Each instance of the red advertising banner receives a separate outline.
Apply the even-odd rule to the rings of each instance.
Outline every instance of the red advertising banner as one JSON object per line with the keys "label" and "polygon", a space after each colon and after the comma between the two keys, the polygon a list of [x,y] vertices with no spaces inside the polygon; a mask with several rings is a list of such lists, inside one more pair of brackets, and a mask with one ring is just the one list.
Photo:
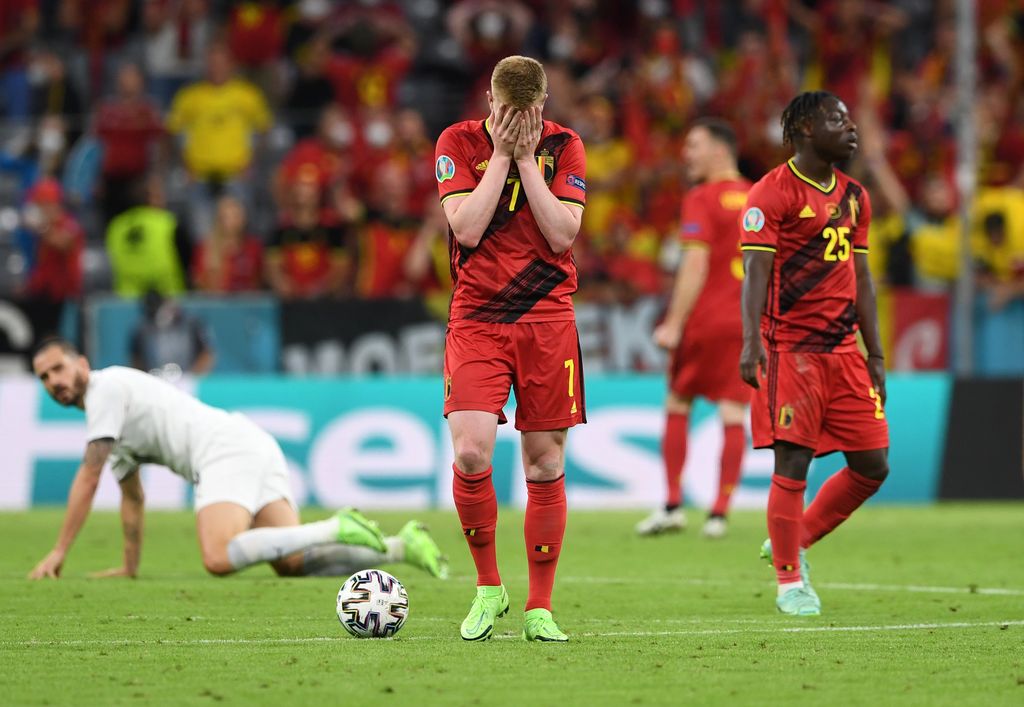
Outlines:
{"label": "red advertising banner", "polygon": [[910,289],[892,289],[889,294],[891,313],[891,348],[889,356],[889,369],[897,371],[946,370],[949,360],[949,321],[950,299],[946,293],[924,293]]}

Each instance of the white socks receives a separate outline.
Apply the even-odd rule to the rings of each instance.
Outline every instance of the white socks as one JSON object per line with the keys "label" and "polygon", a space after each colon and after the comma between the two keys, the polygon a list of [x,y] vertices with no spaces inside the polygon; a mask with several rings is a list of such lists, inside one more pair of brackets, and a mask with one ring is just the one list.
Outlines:
{"label": "white socks", "polygon": [[388,553],[381,553],[373,549],[361,546],[344,545],[335,543],[315,546],[307,549],[303,556],[302,574],[306,576],[347,576],[357,571],[382,564],[403,561],[405,556],[404,542],[399,537],[386,537],[385,542],[388,548]]}
{"label": "white socks", "polygon": [[233,569],[238,570],[264,561],[274,561],[291,554],[314,546],[336,542],[339,529],[339,521],[333,517],[325,520],[296,526],[256,528],[241,533],[230,540],[227,547],[228,559]]}

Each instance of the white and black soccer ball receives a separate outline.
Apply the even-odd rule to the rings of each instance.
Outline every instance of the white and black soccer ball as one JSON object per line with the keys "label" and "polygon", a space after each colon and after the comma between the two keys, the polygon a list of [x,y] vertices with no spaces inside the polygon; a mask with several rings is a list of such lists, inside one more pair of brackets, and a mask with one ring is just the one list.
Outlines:
{"label": "white and black soccer ball", "polygon": [[404,624],[408,616],[409,604],[406,590],[399,580],[387,572],[377,569],[369,569],[352,574],[338,592],[336,610],[339,621],[348,633],[359,638],[381,638],[394,636]]}

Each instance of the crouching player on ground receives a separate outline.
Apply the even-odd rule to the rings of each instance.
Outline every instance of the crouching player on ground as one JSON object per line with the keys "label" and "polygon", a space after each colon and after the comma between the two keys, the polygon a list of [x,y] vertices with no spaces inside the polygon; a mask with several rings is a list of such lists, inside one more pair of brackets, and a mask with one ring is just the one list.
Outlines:
{"label": "crouching player on ground", "polygon": [[[795,156],[770,172],[751,189],[740,227],[746,275],[742,295],[744,344],[740,364],[742,378],[757,390],[751,412],[754,447],[773,447],[775,463],[767,509],[768,537],[761,554],[772,559],[778,579],[777,609],[790,615],[819,615],[820,601],[810,584],[805,550],[843,522],[878,489],[888,474],[888,428],[885,416],[885,369],[877,318],[875,292],[868,265],[868,229],[872,211],[867,190],[833,166],[851,157],[857,146],[857,130],[843,102],[828,92],[804,93],[793,99],[782,115],[784,138],[794,149]],[[811,458],[836,451],[844,452],[848,466],[829,478],[805,511],[803,501]],[[867,358],[857,349],[858,324],[867,350]]]}
{"label": "crouching player on ground", "polygon": [[446,560],[422,524],[410,520],[396,537],[384,537],[376,525],[354,510],[346,508],[327,520],[301,524],[290,492],[285,458],[273,437],[242,415],[209,406],[160,379],[133,369],[115,366],[96,371],[67,341],[56,339],[42,343],[33,357],[33,369],[52,398],[61,405],[85,410],[88,441],[83,459],[69,491],[67,511],[55,546],[29,574],[30,579],[58,578],[69,549],[88,516],[104,465],[109,462],[122,490],[121,514],[124,534],[124,565],[99,575],[135,577],[141,555],[144,497],[138,470],[141,463],[162,464],[195,485],[196,524],[203,565],[211,574],[225,575],[261,562],[269,562],[280,576],[343,575],[380,563],[407,562],[441,578],[447,573]]}

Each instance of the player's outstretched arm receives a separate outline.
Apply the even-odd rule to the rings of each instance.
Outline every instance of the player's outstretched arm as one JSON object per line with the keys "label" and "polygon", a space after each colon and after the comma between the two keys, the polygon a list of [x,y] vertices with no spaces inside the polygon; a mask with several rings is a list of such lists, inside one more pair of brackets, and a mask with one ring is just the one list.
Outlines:
{"label": "player's outstretched arm", "polygon": [[140,560],[144,510],[144,497],[140,474],[137,468],[120,481],[122,496],[120,510],[124,539],[124,562],[122,566],[90,574],[90,578],[127,577],[134,578],[137,574]]}
{"label": "player's outstretched arm", "polygon": [[765,370],[767,359],[761,339],[760,326],[761,316],[765,309],[768,281],[773,268],[774,253],[762,250],[749,250],[744,252],[744,268],[745,274],[742,291],[743,347],[740,362],[740,371],[743,381],[755,388],[759,388],[758,369]]}
{"label": "player's outstretched arm", "polygon": [[511,167],[512,159],[522,120],[522,114],[509,106],[499,105],[490,131],[494,149],[482,178],[472,192],[465,196],[454,196],[443,201],[443,207],[455,238],[460,245],[467,248],[474,248],[478,245],[493,217]]}
{"label": "player's outstretched arm", "polygon": [[886,400],[886,374],[883,348],[879,331],[875,288],[870,270],[867,253],[854,252],[854,256],[857,284],[856,310],[859,326],[868,354],[867,366],[872,383],[883,405]]}
{"label": "player's outstretched arm", "polygon": [[515,150],[515,158],[523,188],[526,193],[531,211],[541,232],[554,253],[559,254],[571,249],[582,222],[582,207],[562,203],[549,188],[536,162],[534,154],[543,130],[542,112],[540,107],[535,106],[523,112],[523,124]]}
{"label": "player's outstretched arm", "polygon": [[66,555],[87,517],[99,482],[100,474],[113,446],[113,439],[102,439],[90,442],[70,488],[66,513],[63,524],[54,547],[37,565],[28,575],[29,579],[58,578]]}

